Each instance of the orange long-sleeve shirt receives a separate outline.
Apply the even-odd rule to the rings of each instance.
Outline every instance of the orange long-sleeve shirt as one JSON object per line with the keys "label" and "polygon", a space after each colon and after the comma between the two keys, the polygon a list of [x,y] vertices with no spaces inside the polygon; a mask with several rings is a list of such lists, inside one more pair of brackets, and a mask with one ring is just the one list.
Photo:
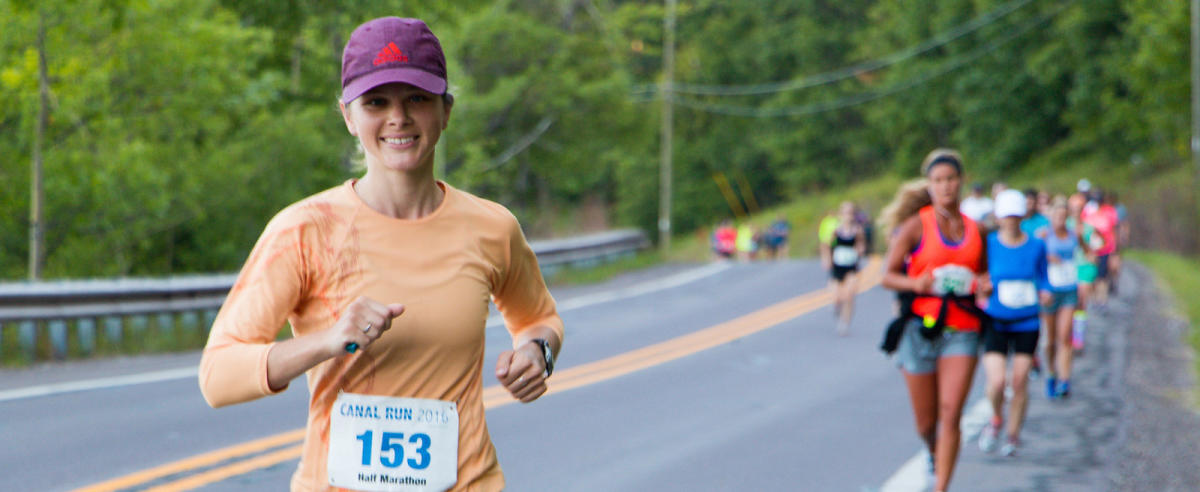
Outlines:
{"label": "orange long-sleeve shirt", "polygon": [[418,220],[398,220],[375,212],[357,197],[352,180],[291,205],[271,220],[252,251],[216,319],[200,364],[199,379],[204,398],[214,407],[252,400],[269,394],[266,360],[279,328],[287,321],[297,337],[330,328],[348,304],[363,295],[384,303],[403,303],[407,311],[393,321],[391,328],[365,349],[323,362],[307,372],[310,397],[304,453],[292,480],[292,491],[329,490],[326,467],[331,406],[340,392],[454,401],[460,411],[457,491],[500,491],[505,484],[486,426],[482,396],[482,372],[489,298],[496,303],[514,337],[529,326],[548,325],[562,338],[564,328],[531,250],[514,216],[503,206],[440,183],[446,197],[434,212]]}

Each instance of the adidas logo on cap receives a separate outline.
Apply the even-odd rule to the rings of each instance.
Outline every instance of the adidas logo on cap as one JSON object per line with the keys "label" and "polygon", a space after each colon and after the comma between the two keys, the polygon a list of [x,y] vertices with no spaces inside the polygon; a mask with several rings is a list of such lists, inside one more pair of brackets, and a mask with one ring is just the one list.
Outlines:
{"label": "adidas logo on cap", "polygon": [[393,42],[389,42],[388,45],[381,49],[377,54],[372,64],[376,66],[390,62],[409,62],[408,58]]}

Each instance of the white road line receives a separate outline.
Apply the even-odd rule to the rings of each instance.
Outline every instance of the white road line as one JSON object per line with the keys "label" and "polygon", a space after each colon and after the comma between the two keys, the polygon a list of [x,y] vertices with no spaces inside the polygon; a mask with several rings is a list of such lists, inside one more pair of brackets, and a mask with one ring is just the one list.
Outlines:
{"label": "white road line", "polygon": [[[0,391],[0,402],[48,396],[73,392],[112,388],[180,379],[195,378],[199,372],[196,366],[185,367],[119,376],[33,386],[8,390]],[[625,288],[593,293],[566,300],[557,306],[560,312],[642,295],[686,284],[717,273],[729,268],[729,264],[720,262],[679,273],[668,277],[646,282]],[[503,325],[503,319],[497,315],[488,320],[488,327]]]}
{"label": "white road line", "polygon": [[[915,492],[928,490],[927,475],[926,471],[927,463],[925,450],[920,450],[911,458],[904,463],[880,488],[880,492]],[[986,398],[979,398],[964,414],[960,422],[962,437],[960,441],[960,450],[969,442],[973,441],[991,416],[990,404]]]}
{"label": "white road line", "polygon": [[0,402],[21,399],[39,397],[72,392],[110,388],[188,378],[195,378],[197,374],[197,366],[188,367],[141,373],[129,375],[50,384],[0,391]]}

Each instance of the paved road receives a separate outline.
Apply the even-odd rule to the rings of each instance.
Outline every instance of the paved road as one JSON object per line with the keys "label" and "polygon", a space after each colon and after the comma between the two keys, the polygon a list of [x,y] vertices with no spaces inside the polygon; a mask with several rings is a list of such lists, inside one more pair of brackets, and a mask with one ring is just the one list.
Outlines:
{"label": "paved road", "polygon": [[[718,490],[875,491],[918,451],[906,394],[893,366],[876,348],[881,328],[891,314],[891,295],[877,287],[859,296],[859,314],[850,337],[834,336],[832,311],[827,305],[733,341],[617,377],[606,377],[549,395],[531,405],[502,405],[488,410],[488,422],[512,491]],[[193,366],[199,355],[192,354],[87,362],[0,373],[0,491],[70,490],[302,427],[306,393],[301,383],[279,396],[218,410],[206,407],[192,378],[6,400],[5,391],[41,384]],[[563,378],[574,368],[696,332],[821,289],[824,279],[816,263],[800,261],[708,267],[682,285],[645,287],[690,272],[677,265],[629,275],[603,285],[556,290],[569,332],[556,376]],[[963,466],[955,479],[959,490],[1104,490],[1103,456],[1079,453],[1113,441],[1115,395],[1102,379],[1115,351],[1094,350],[1084,358],[1098,382],[1074,385],[1078,398],[1056,409],[1035,396],[1031,412],[1028,457],[1007,460],[981,455],[971,442],[965,443]],[[297,461],[286,458],[205,484],[200,490],[283,490]],[[164,484],[238,462],[239,457],[136,483],[135,490]],[[502,327],[488,328],[488,362],[510,344]],[[1100,328],[1095,339],[1099,349],[1123,341]],[[1058,428],[1066,415],[1076,423]],[[262,450],[260,457],[291,445]],[[980,378],[971,399],[979,398]]]}

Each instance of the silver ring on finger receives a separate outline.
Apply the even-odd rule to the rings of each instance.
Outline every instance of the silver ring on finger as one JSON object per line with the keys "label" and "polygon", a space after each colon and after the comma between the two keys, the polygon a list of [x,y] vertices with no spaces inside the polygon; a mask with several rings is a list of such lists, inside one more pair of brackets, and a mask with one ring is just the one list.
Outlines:
{"label": "silver ring on finger", "polygon": [[519,376],[516,382],[519,383],[523,382],[524,378],[523,376]]}
{"label": "silver ring on finger", "polygon": [[363,332],[365,333],[369,332],[373,325],[371,324],[373,323],[367,323],[362,329]]}

